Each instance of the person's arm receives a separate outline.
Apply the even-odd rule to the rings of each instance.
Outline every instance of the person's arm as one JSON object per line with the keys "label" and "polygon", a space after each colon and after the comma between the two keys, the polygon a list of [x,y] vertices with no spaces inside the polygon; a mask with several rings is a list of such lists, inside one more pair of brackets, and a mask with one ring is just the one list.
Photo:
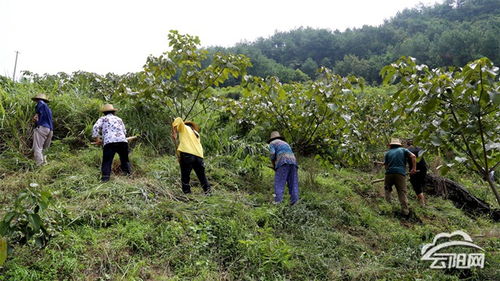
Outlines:
{"label": "person's arm", "polygon": [[37,103],[35,107],[35,115],[33,117],[33,122],[37,123],[39,121],[40,117],[40,103]]}
{"label": "person's arm", "polygon": [[177,127],[172,127],[171,136],[175,144],[176,143],[177,143],[178,134]]}
{"label": "person's arm", "polygon": [[177,159],[180,163],[180,153],[177,149],[178,145],[179,145],[178,138],[178,132],[177,127],[172,127],[172,135],[173,142],[175,146],[175,154],[177,158]]}
{"label": "person's arm", "polygon": [[180,131],[183,125],[184,127],[184,123],[182,119],[183,118],[178,117],[176,118],[175,118],[172,124],[172,129],[171,136],[173,140],[173,142],[176,148],[175,151],[176,156],[178,161],[180,161],[180,153],[177,149],[180,140],[179,139],[179,129]]}
{"label": "person's arm", "polygon": [[276,169],[276,152],[274,146],[270,144],[269,146],[270,158],[272,164],[272,168],[275,169]]}
{"label": "person's arm", "polygon": [[102,144],[102,140],[100,136],[100,133],[102,129],[102,121],[100,117],[95,124],[94,124],[92,132],[92,139],[93,137],[96,145],[100,145]]}
{"label": "person's arm", "polygon": [[384,160],[383,164],[385,169],[387,170],[388,168],[388,159],[387,152],[384,156]]}
{"label": "person's arm", "polygon": [[411,159],[412,167],[410,171],[410,174],[415,174],[416,172],[416,156],[412,153],[408,151],[409,154],[408,154]]}
{"label": "person's arm", "polygon": [[179,136],[179,133],[183,133],[186,129],[186,124],[185,126],[183,119],[180,117],[176,117],[178,118],[175,118],[172,124],[172,138],[175,140],[177,140]]}

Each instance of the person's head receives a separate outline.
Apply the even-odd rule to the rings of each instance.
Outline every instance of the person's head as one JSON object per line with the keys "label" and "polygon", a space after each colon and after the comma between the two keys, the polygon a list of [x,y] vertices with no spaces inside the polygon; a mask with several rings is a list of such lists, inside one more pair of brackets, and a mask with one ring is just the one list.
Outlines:
{"label": "person's head", "polygon": [[114,108],[112,104],[105,104],[105,106],[104,104],[100,110],[104,115],[112,114],[116,114],[114,113],[119,109]]}
{"label": "person's head", "polygon": [[38,94],[32,98],[33,101],[38,103],[39,101],[43,101],[47,103],[49,102],[48,98],[47,98],[46,94],[42,93],[40,93]]}
{"label": "person's head", "polygon": [[402,146],[401,141],[397,138],[392,138],[389,144],[389,146],[391,149],[400,147]]}
{"label": "person's head", "polygon": [[269,137],[268,143],[272,142],[274,140],[279,139],[285,141],[285,140],[280,134],[278,131],[273,131],[272,133],[271,131],[270,139]]}
{"label": "person's head", "polygon": [[192,121],[185,121],[184,123],[185,125],[190,127],[191,128],[195,131],[199,133],[200,133],[201,129],[201,127],[196,123]]}
{"label": "person's head", "polygon": [[411,139],[407,139],[406,142],[406,146],[411,147],[409,146],[413,146],[413,140]]}

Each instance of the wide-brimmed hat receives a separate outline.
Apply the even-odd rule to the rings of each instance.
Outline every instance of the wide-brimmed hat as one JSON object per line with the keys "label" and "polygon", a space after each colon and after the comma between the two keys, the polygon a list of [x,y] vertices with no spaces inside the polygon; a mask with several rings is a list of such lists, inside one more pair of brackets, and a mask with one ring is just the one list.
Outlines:
{"label": "wide-brimmed hat", "polygon": [[102,106],[100,110],[102,112],[114,112],[118,110],[119,109],[113,108],[115,107],[111,104],[106,104]]}
{"label": "wide-brimmed hat", "polygon": [[48,98],[47,98],[46,94],[42,93],[40,93],[38,94],[31,99],[34,100],[44,100],[45,102],[49,102]]}
{"label": "wide-brimmed hat", "polygon": [[273,131],[272,133],[271,131],[270,139],[268,140],[268,144],[269,143],[274,140],[277,139],[285,140],[284,139],[281,135],[280,135],[278,131]]}
{"label": "wide-brimmed hat", "polygon": [[392,138],[390,143],[388,144],[391,145],[395,145],[402,146],[400,139],[396,138]]}
{"label": "wide-brimmed hat", "polygon": [[201,127],[199,125],[192,121],[185,121],[184,124],[187,125],[191,126],[196,132],[200,133]]}

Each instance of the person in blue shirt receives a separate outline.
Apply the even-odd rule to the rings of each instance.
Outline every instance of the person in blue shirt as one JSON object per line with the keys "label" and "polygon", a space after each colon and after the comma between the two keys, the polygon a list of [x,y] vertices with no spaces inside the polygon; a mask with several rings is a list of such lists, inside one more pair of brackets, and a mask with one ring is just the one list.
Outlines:
{"label": "person in blue shirt", "polygon": [[290,146],[280,135],[278,131],[273,131],[268,142],[269,146],[270,156],[273,167],[275,171],[275,183],[274,181],[275,199],[276,203],[282,202],[283,198],[285,184],[288,184],[288,187],[290,195],[290,202],[292,206],[299,200],[298,177],[298,167],[296,159]]}
{"label": "person in blue shirt", "polygon": [[33,120],[35,123],[35,127],[33,135],[33,145],[32,147],[36,164],[39,165],[46,164],[47,161],[45,156],[43,155],[43,151],[49,147],[53,136],[53,132],[54,128],[52,117],[52,112],[48,105],[49,101],[46,95],[41,92],[31,99],[36,103],[35,110],[36,114],[34,115]]}
{"label": "person in blue shirt", "polygon": [[402,208],[402,212],[405,216],[409,215],[406,180],[406,167],[407,159],[410,158],[412,164],[410,174],[415,174],[416,170],[416,156],[407,149],[402,147],[400,140],[393,138],[389,144],[390,149],[385,153],[384,160],[384,165],[386,170],[384,182],[385,198],[389,203],[391,200],[392,185],[394,185],[397,191],[399,200]]}

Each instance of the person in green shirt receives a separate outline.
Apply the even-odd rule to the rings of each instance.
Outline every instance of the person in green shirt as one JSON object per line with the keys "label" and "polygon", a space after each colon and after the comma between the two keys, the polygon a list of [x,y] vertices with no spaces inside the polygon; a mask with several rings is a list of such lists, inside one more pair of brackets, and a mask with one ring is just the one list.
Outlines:
{"label": "person in green shirt", "polygon": [[412,164],[410,174],[414,174],[416,171],[416,156],[407,149],[402,147],[402,145],[399,139],[393,138],[389,144],[389,150],[385,153],[384,160],[384,165],[386,170],[384,182],[385,198],[389,203],[391,199],[392,186],[395,186],[397,191],[399,200],[402,208],[402,212],[405,216],[409,215],[406,180],[406,167],[407,159],[410,158]]}

